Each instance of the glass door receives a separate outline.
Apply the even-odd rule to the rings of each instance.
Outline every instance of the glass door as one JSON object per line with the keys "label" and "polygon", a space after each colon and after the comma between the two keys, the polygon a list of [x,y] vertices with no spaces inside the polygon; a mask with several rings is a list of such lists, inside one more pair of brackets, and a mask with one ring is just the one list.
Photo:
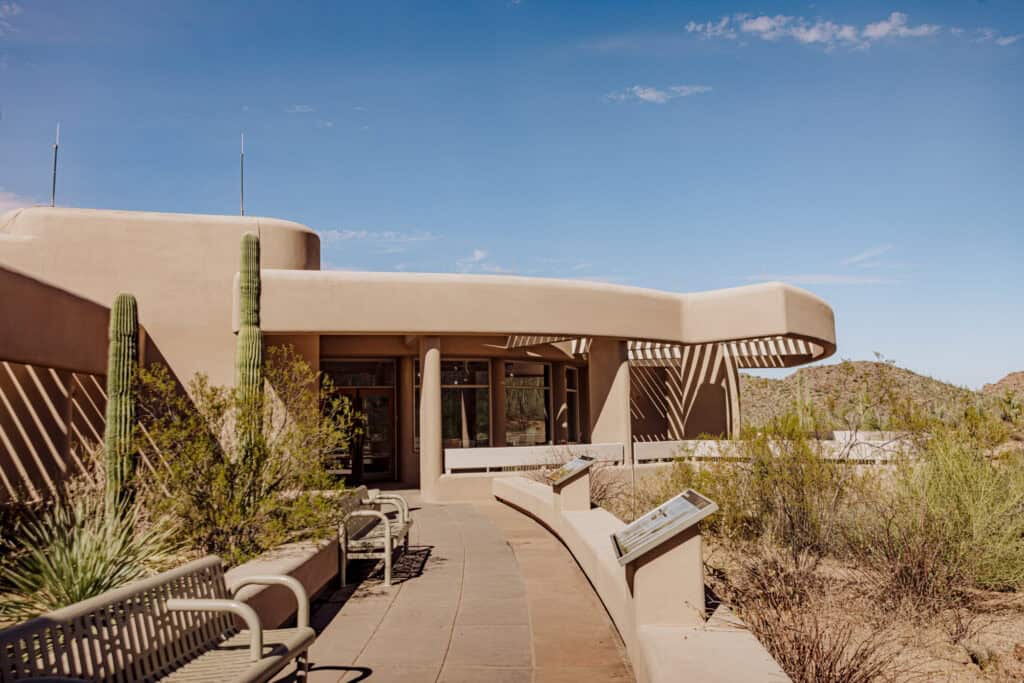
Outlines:
{"label": "glass door", "polygon": [[364,482],[394,480],[396,473],[396,412],[395,365],[393,360],[325,360],[321,361],[321,371],[332,379],[335,394],[348,398],[354,410],[364,413],[366,420],[363,434],[356,438],[346,451],[330,454],[332,472],[345,478],[349,484],[357,485]]}
{"label": "glass door", "polygon": [[362,438],[361,451],[355,454],[353,460],[353,478],[357,477],[357,463],[359,481],[373,481],[394,479],[395,431],[394,418],[395,412],[394,389],[359,389],[359,397],[360,409],[367,417],[365,433]]}

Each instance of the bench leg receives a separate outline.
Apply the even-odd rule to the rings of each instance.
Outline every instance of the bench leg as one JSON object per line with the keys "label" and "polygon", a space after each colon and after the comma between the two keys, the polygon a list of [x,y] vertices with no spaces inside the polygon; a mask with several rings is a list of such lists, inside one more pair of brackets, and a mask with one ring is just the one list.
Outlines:
{"label": "bench leg", "polygon": [[384,557],[385,567],[385,586],[392,586],[392,578],[393,548],[391,548],[389,544],[385,549]]}
{"label": "bench leg", "polygon": [[344,538],[339,545],[339,569],[340,585],[343,589],[347,584],[347,543]]}

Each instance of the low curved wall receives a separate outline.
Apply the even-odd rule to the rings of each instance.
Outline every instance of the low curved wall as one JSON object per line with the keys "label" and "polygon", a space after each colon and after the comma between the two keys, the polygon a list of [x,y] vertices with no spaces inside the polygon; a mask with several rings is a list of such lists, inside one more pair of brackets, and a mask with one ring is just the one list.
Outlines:
{"label": "low curved wall", "polygon": [[[558,537],[572,554],[599,596],[624,641],[639,683],[667,683],[682,680],[749,681],[789,681],[788,677],[754,636],[726,610],[720,608],[706,621],[703,611],[703,576],[645,569],[633,569],[619,565],[610,539],[610,535],[626,525],[604,509],[563,509],[562,495],[547,485],[521,477],[503,477],[492,480],[493,496],[542,523]],[[641,588],[647,598],[654,597],[672,605],[688,605],[667,618],[664,609],[653,615],[649,604],[642,605]],[[699,567],[700,535],[693,534],[670,552],[692,555],[695,550]],[[694,594],[699,595],[700,605],[691,605]],[[648,565],[655,565],[660,559],[656,558]],[[648,572],[641,582],[641,571]]]}

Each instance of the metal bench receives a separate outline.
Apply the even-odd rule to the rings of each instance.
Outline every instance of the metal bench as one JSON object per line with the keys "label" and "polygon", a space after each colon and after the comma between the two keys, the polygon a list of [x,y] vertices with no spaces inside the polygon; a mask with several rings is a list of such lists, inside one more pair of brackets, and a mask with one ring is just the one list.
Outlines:
{"label": "metal bench", "polygon": [[[309,625],[309,602],[303,586],[293,577],[265,575],[245,577],[229,591],[225,585],[223,565],[218,557],[210,556],[0,631],[0,680],[4,683],[23,680],[128,682],[141,681],[225,681],[268,682],[294,659],[300,676],[308,674],[307,652],[316,635]],[[234,598],[239,589],[249,584],[286,586],[293,591],[297,604],[297,626],[293,628],[262,630],[255,610]]]}
{"label": "metal bench", "polygon": [[[370,490],[360,502],[360,507],[348,512],[339,526],[339,555],[341,586],[347,585],[347,563],[353,559],[383,559],[385,567],[385,586],[391,586],[393,560],[395,552],[401,545],[403,551],[408,551],[408,533],[412,523],[407,502],[400,495],[382,493],[377,490]],[[395,517],[391,518],[380,509],[385,506],[395,507]]]}

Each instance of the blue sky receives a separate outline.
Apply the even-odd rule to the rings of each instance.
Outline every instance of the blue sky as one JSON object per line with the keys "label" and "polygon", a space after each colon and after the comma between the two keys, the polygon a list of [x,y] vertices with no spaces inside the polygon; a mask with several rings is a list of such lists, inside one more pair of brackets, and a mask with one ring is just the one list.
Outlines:
{"label": "blue sky", "polygon": [[53,126],[62,123],[59,205],[217,213],[237,213],[237,158],[239,133],[246,133],[247,213],[294,219],[323,233],[325,268],[477,272],[584,278],[691,292],[779,278],[817,292],[836,309],[839,358],[867,359],[877,351],[911,369],[974,388],[1024,366],[1024,237],[1024,4],[1015,0],[872,2],[513,2],[303,3],[257,2],[93,3],[0,0],[0,208],[47,201]]}

